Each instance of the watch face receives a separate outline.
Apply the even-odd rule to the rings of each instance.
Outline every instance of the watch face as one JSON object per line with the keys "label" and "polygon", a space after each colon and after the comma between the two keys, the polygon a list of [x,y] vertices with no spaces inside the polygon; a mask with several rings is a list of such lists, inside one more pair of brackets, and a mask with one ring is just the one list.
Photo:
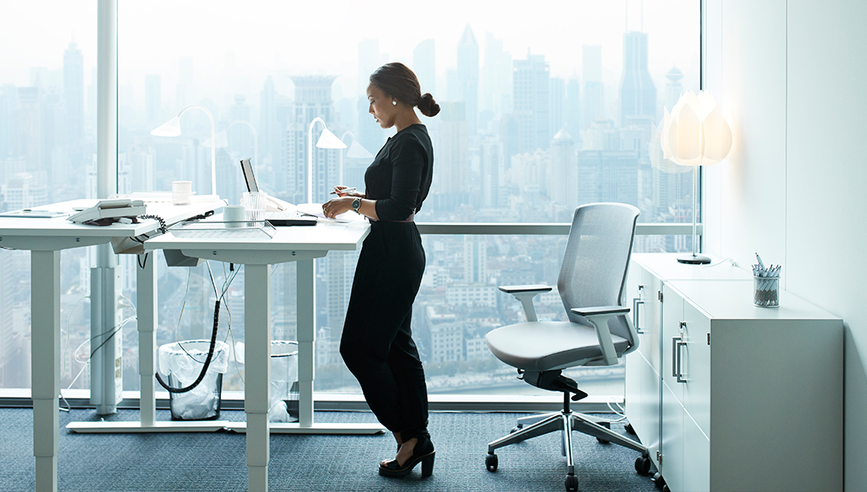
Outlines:
{"label": "watch face", "polygon": [[353,210],[357,212],[360,207],[361,203],[360,199],[357,199],[356,197],[356,199],[352,201],[351,205]]}

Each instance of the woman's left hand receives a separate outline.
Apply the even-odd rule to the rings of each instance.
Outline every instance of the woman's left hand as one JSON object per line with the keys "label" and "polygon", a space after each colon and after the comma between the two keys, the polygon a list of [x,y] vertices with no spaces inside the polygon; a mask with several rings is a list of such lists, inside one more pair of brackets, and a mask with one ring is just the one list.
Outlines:
{"label": "woman's left hand", "polygon": [[322,205],[324,217],[334,219],[338,215],[352,210],[352,201],[356,198],[349,196],[345,196],[332,199]]}

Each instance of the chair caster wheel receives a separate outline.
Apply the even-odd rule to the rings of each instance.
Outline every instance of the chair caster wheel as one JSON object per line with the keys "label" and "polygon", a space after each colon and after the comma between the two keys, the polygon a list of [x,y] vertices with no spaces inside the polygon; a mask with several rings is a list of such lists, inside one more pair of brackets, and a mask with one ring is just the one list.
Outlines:
{"label": "chair caster wheel", "polygon": [[510,430],[510,434],[512,434],[520,430],[520,427],[514,427]]}
{"label": "chair caster wheel", "polygon": [[567,475],[565,481],[565,487],[567,492],[578,492],[578,480],[576,476],[572,475]]}
{"label": "chair caster wheel", "polygon": [[[602,444],[608,444],[611,442],[607,440],[602,438],[596,437],[597,441]],[[610,423],[608,422],[600,422],[599,426],[600,425],[610,430]]]}
{"label": "chair caster wheel", "polygon": [[485,463],[486,467],[489,472],[495,472],[498,467],[498,458],[496,454],[490,453],[486,455]]}
{"label": "chair caster wheel", "polygon": [[652,476],[651,481],[653,481],[656,487],[656,488],[663,489],[666,485],[665,481],[661,474],[657,472]]}
{"label": "chair caster wheel", "polygon": [[636,435],[636,433],[632,424],[626,424],[625,427],[625,429],[627,433],[632,435]]}
{"label": "chair caster wheel", "polygon": [[635,468],[637,472],[641,475],[648,475],[651,467],[651,460],[647,457],[641,456],[636,459],[635,464]]}
{"label": "chair caster wheel", "polygon": [[664,485],[662,489],[662,492],[670,492],[670,487],[669,489],[668,485]]}

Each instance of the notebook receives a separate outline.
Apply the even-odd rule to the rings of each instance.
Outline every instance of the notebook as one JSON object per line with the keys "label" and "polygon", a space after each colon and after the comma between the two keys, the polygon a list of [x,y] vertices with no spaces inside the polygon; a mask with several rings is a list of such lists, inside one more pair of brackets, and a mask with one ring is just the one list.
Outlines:
{"label": "notebook", "polygon": [[[290,210],[266,212],[265,219],[275,226],[291,226],[316,225],[317,221],[316,217],[305,216],[298,213],[292,205]],[[244,178],[248,192],[260,192],[250,160],[251,159],[247,158],[240,161],[242,172]]]}

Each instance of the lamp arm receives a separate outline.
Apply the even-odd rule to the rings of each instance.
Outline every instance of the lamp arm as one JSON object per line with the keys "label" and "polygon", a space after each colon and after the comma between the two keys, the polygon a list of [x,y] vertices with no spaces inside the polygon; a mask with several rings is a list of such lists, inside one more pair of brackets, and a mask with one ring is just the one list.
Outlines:
{"label": "lamp arm", "polygon": [[199,105],[192,105],[185,108],[178,114],[178,118],[188,110],[194,108],[199,109],[205,112],[209,118],[211,131],[211,176],[212,194],[216,196],[217,195],[216,184],[216,165],[215,167],[216,141],[215,122],[213,116],[207,108]]}
{"label": "lamp arm", "polygon": [[254,141],[254,152],[253,161],[258,163],[258,135],[257,131],[253,125],[249,122],[245,120],[235,120],[227,126],[227,127],[224,131],[228,132],[228,129],[237,124],[243,124],[247,126],[251,129],[253,135]]}
{"label": "lamp arm", "polygon": [[320,117],[316,117],[311,122],[308,129],[308,169],[307,182],[308,194],[307,192],[308,203],[313,203],[312,197],[313,189],[312,179],[313,173],[313,151],[312,132],[317,121],[322,123],[323,127],[327,127],[325,121]]}

